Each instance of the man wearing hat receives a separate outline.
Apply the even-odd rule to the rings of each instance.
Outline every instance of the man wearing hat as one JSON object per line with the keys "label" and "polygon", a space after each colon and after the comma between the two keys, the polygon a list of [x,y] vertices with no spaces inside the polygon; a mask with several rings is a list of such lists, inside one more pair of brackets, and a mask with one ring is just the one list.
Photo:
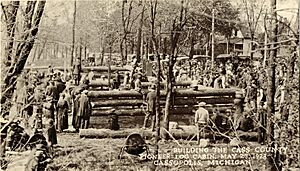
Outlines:
{"label": "man wearing hat", "polygon": [[201,102],[196,106],[200,106],[199,107],[195,114],[195,124],[197,128],[197,141],[199,145],[200,141],[201,131],[203,134],[204,139],[205,137],[205,128],[207,127],[209,120],[209,112],[203,107],[207,104],[205,102]]}
{"label": "man wearing hat", "polygon": [[126,71],[124,78],[123,86],[124,85],[125,86],[130,83],[130,75],[129,74],[131,73],[127,72]]}
{"label": "man wearing hat", "polygon": [[151,123],[151,130],[154,131],[155,121],[155,119],[156,115],[155,117],[156,99],[156,93],[155,89],[156,87],[154,84],[150,86],[149,91],[151,91],[147,94],[146,99],[147,108],[146,115],[144,120],[143,129],[146,129],[146,126],[149,119],[150,115],[152,116]]}
{"label": "man wearing hat", "polygon": [[141,90],[141,76],[142,75],[138,74],[136,79],[134,83],[134,90],[138,91],[139,93]]}
{"label": "man wearing hat", "polygon": [[89,90],[84,90],[81,94],[79,100],[79,107],[77,113],[76,125],[76,129],[79,130],[81,128],[87,129],[89,125],[89,121],[91,112],[91,104],[89,99],[87,95],[88,91]]}
{"label": "man wearing hat", "polygon": [[78,85],[79,85],[80,79],[81,67],[81,63],[80,58],[77,58],[73,66],[73,79],[75,80],[75,84]]}

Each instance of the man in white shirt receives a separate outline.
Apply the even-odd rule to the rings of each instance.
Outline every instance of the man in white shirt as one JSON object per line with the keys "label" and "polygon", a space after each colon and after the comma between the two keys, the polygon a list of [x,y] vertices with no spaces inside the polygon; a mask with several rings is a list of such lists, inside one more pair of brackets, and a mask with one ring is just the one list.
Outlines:
{"label": "man in white shirt", "polygon": [[200,141],[200,135],[202,131],[203,134],[204,139],[205,137],[205,130],[208,124],[209,120],[209,112],[203,107],[207,104],[205,102],[201,102],[196,106],[200,106],[199,107],[195,114],[195,124],[197,128],[197,141],[199,145]]}

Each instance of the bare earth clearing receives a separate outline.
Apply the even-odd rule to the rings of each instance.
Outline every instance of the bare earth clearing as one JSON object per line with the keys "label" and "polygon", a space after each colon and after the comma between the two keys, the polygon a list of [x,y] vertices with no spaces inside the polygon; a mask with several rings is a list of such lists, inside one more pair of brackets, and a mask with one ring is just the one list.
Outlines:
{"label": "bare earth clearing", "polygon": [[[94,171],[107,170],[150,170],[154,166],[151,160],[146,161],[136,156],[129,155],[125,152],[122,158],[118,159],[117,157],[124,143],[125,139],[91,139],[79,138],[79,134],[58,134],[59,145],[56,149],[56,155],[53,162],[49,166],[49,170],[61,170],[59,171],[68,170],[75,171],[80,170],[89,171],[96,170]],[[247,165],[233,166],[208,166],[206,161],[202,166],[174,166],[166,167],[158,166],[157,170],[204,170],[208,171],[225,170],[236,171],[247,170],[260,170],[264,167],[265,161],[263,160],[251,160],[251,166]],[[172,141],[168,142],[160,143],[159,148],[163,150],[166,149],[171,149],[180,145],[184,147],[190,146],[197,147],[196,142],[188,142],[184,140],[178,140],[179,144]],[[212,144],[212,146],[224,147],[228,147],[228,144],[218,142],[217,144]],[[145,141],[151,145],[149,145],[150,153],[153,153],[154,146],[153,146],[151,141]],[[247,143],[247,145],[253,146],[257,146],[257,143]]]}

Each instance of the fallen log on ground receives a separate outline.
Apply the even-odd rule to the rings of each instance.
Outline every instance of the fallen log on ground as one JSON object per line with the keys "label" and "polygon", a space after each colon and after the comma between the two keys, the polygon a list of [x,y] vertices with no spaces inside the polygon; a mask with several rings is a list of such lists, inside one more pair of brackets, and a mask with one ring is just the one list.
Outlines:
{"label": "fallen log on ground", "polygon": [[[80,137],[91,138],[125,138],[129,135],[133,133],[138,133],[142,135],[145,139],[149,139],[154,136],[154,132],[151,132],[149,129],[145,130],[138,128],[132,128],[130,129],[123,129],[115,131],[108,129],[80,129],[79,134]],[[169,134],[176,139],[195,140],[196,140],[197,136],[196,137],[197,130],[195,126],[189,125],[181,125],[176,129],[171,129],[169,130]],[[224,136],[216,132],[210,131],[208,129],[204,137],[212,139],[214,136],[216,139],[225,138],[229,138],[226,136]],[[257,138],[257,132],[247,132],[242,134],[247,134],[248,139],[250,139],[255,141]],[[165,130],[161,129],[161,132]],[[239,137],[239,132],[238,135]]]}

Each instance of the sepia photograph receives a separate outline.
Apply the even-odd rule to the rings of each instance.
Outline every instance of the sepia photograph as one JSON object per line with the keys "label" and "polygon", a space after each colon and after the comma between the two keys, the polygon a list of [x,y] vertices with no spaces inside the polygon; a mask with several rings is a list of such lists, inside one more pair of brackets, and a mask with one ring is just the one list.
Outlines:
{"label": "sepia photograph", "polygon": [[0,144],[0,171],[256,171],[300,171],[299,93],[299,0],[30,0],[0,0],[1,5],[0,14],[1,41],[0,62],[1,93],[0,114],[1,135]]}

